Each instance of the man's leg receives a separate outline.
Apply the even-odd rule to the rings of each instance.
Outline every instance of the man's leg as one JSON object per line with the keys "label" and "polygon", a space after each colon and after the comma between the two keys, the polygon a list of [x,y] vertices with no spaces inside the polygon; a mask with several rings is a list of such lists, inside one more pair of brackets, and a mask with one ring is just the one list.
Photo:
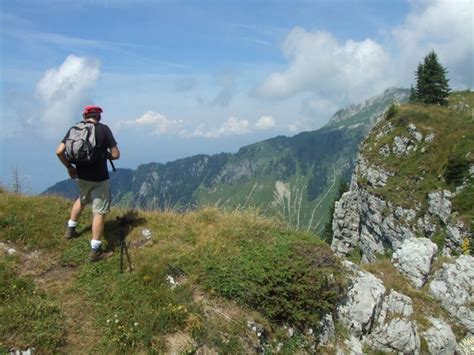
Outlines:
{"label": "man's leg", "polygon": [[92,231],[91,249],[90,258],[91,261],[96,261],[105,259],[111,256],[114,252],[104,252],[101,247],[101,243],[100,238],[102,237],[104,230],[105,215],[109,212],[111,199],[110,190],[110,185],[108,180],[104,181],[98,182],[92,192],[92,208],[93,212]]}
{"label": "man's leg", "polygon": [[81,204],[80,198],[77,198],[72,207],[70,215],[70,220],[77,223],[79,218],[85,207],[85,205]]}
{"label": "man's leg", "polygon": [[79,218],[85,207],[86,206],[81,203],[80,198],[77,198],[73,205],[72,210],[71,208],[70,218],[67,225],[65,233],[65,237],[66,239],[70,239],[76,237],[77,233],[76,232],[76,227],[78,223]]}
{"label": "man's leg", "polygon": [[92,239],[95,240],[100,240],[101,237],[103,233],[104,227],[104,223],[105,215],[103,214],[95,213],[93,214],[92,229]]}
{"label": "man's leg", "polygon": [[93,213],[92,230],[92,234],[91,247],[90,260],[94,262],[105,259],[113,255],[113,251],[106,252],[102,251],[100,238],[101,238],[103,233],[104,227],[105,214]]}

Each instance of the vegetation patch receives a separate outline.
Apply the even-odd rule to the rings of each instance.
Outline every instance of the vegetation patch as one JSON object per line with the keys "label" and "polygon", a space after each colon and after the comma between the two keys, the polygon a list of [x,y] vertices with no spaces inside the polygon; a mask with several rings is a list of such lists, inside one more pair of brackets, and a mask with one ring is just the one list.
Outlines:
{"label": "vegetation patch", "polygon": [[301,329],[305,327],[317,327],[318,322],[324,314],[332,312],[338,302],[345,292],[345,282],[339,263],[327,246],[322,242],[307,236],[299,235],[297,239],[287,234],[280,234],[271,244],[254,241],[246,241],[239,244],[239,253],[232,257],[224,259],[211,258],[203,259],[203,279],[206,286],[226,297],[234,299],[241,304],[257,310],[274,322],[281,324],[290,324]]}
{"label": "vegetation patch", "polygon": [[57,300],[51,296],[37,289],[35,283],[30,279],[18,276],[15,270],[15,261],[10,257],[0,261],[0,320],[0,351],[6,352],[11,348],[22,349],[33,348],[40,353],[54,353],[61,346],[65,336],[65,332],[63,324],[63,317]]}
{"label": "vegetation patch", "polygon": [[[462,184],[473,185],[472,179],[468,181],[469,169],[474,163],[473,143],[474,139],[474,122],[471,118],[470,110],[462,109],[474,103],[474,92],[455,92],[449,98],[449,107],[416,103],[403,105],[398,108],[398,112],[393,111],[390,120],[393,127],[392,131],[376,139],[375,136],[387,122],[381,123],[367,139],[362,149],[362,155],[367,159],[369,163],[380,167],[395,174],[388,179],[385,186],[376,188],[369,186],[367,181],[358,178],[359,184],[367,186],[370,192],[405,208],[421,207],[419,214],[423,215],[427,208],[427,194],[433,191],[446,189],[453,191]],[[382,156],[379,152],[382,147],[387,145],[392,149],[395,136],[402,136],[412,140],[417,147],[399,157],[392,152],[387,156]],[[423,138],[419,143],[413,138],[408,130],[408,124],[414,124],[418,132],[422,134]],[[458,210],[461,214],[472,209],[472,203],[462,205],[459,200],[458,206],[463,210]],[[424,140],[431,133],[434,137],[432,143]],[[468,211],[464,219],[468,220],[472,215]],[[467,195],[463,192],[460,196]],[[469,189],[464,190],[469,193]]]}

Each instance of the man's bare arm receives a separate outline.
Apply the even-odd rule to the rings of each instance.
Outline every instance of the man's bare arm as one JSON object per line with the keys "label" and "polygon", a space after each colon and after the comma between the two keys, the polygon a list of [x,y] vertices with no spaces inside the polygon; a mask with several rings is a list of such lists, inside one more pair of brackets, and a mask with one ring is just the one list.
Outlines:
{"label": "man's bare arm", "polygon": [[120,157],[120,152],[118,147],[117,146],[113,146],[115,147],[110,148],[110,152],[109,157],[111,160],[118,160]]}
{"label": "man's bare arm", "polygon": [[75,168],[67,159],[65,155],[65,152],[66,148],[64,143],[60,143],[60,144],[56,150],[56,154],[63,165],[67,168],[69,176],[73,179],[77,179],[77,173]]}

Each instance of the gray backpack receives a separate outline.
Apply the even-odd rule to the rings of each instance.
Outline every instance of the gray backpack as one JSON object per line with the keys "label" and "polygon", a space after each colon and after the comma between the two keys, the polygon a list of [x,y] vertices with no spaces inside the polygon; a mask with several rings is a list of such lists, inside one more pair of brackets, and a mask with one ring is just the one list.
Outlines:
{"label": "gray backpack", "polygon": [[69,131],[65,143],[66,148],[65,153],[66,157],[71,163],[79,165],[90,165],[97,161],[100,155],[101,151],[97,145],[96,147],[95,124],[90,122],[81,121],[72,126]]}

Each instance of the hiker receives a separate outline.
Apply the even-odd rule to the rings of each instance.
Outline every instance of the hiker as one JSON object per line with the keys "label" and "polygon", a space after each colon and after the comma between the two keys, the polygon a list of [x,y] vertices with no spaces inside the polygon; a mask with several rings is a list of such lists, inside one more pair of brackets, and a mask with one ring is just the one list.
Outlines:
{"label": "hiker", "polygon": [[[79,196],[72,206],[70,217],[66,227],[65,238],[70,239],[77,236],[76,227],[81,214],[87,204],[92,203],[92,213],[93,211],[91,250],[89,258],[93,262],[105,259],[113,255],[113,251],[105,252],[101,247],[100,239],[103,233],[105,215],[110,211],[111,197],[107,159],[114,160],[119,159],[120,152],[112,132],[108,126],[100,123],[102,110],[99,106],[85,106],[83,113],[83,122],[77,124],[70,129],[56,150],[56,154],[67,170],[70,177],[76,181],[79,192]],[[88,129],[95,133],[92,146],[95,142],[94,158],[85,163],[71,158],[71,151],[75,145],[70,143],[80,129]],[[87,126],[84,122],[93,124]]]}

